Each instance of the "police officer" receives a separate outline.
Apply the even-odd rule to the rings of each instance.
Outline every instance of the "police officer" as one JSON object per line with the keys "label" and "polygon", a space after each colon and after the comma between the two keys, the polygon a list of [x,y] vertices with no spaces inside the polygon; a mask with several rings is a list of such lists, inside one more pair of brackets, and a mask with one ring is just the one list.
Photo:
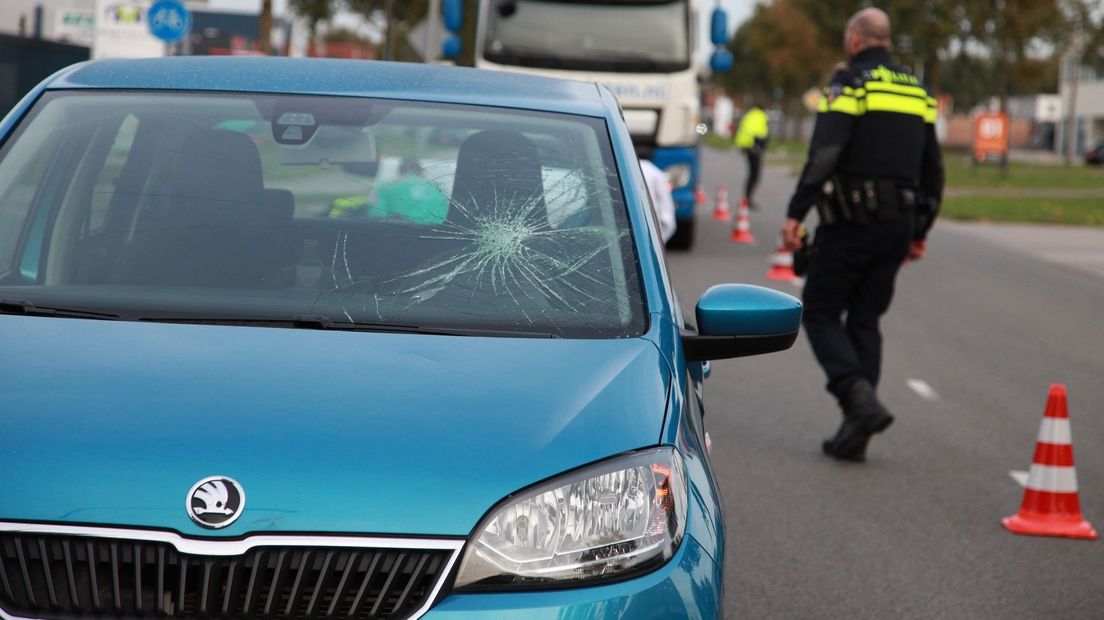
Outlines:
{"label": "police officer", "polygon": [[811,208],[817,208],[820,219],[804,291],[804,326],[815,355],[828,377],[827,388],[839,401],[844,418],[835,436],[823,442],[824,453],[841,460],[863,461],[869,436],[885,430],[895,419],[875,395],[882,361],[879,321],[890,305],[897,273],[904,260],[924,257],[926,236],[938,211],[944,180],[942,158],[934,130],[936,104],[914,75],[890,61],[890,20],[883,11],[870,7],[855,14],[848,22],[843,42],[849,61],[836,69],[823,93],[807,160],[793,196],[782,231],[783,242],[790,250],[800,249],[799,225]]}
{"label": "police officer", "polygon": [[751,199],[760,177],[762,155],[766,148],[769,137],[769,123],[767,114],[758,106],[752,103],[741,118],[735,137],[736,146],[744,152],[747,161],[748,171],[743,197],[741,201],[743,206],[755,209],[755,204]]}

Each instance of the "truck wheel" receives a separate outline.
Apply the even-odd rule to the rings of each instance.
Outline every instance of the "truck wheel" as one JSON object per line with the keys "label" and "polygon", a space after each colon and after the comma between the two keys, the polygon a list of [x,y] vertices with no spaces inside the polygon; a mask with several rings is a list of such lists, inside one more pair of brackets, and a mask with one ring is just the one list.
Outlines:
{"label": "truck wheel", "polygon": [[666,244],[667,249],[680,250],[690,250],[694,241],[695,223],[696,219],[678,219],[676,231]]}

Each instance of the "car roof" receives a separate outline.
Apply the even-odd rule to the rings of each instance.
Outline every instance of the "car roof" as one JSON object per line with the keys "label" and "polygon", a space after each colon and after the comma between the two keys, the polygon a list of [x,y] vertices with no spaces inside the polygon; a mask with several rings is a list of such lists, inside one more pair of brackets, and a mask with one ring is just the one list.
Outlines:
{"label": "car roof", "polygon": [[45,87],[50,90],[69,89],[111,89],[248,92],[353,96],[497,106],[605,117],[613,112],[596,84],[504,72],[426,64],[332,59],[265,57],[222,57],[182,56],[150,59],[104,59],[79,64],[54,76]]}

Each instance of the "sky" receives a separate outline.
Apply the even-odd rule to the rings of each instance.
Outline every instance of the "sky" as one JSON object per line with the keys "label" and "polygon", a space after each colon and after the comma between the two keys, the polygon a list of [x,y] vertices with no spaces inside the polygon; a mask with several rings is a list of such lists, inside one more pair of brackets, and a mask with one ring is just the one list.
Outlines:
{"label": "sky", "polygon": [[[728,13],[728,23],[730,35],[741,22],[749,17],[756,0],[718,0]],[[260,0],[207,0],[208,7],[254,12],[258,12],[261,4]],[[707,8],[702,11],[699,27],[699,40],[708,43],[709,39],[709,21],[714,0],[702,0],[702,4]],[[288,0],[273,0],[274,13],[281,16],[286,10]],[[703,58],[707,58],[712,49],[711,45],[702,45],[701,53]]]}

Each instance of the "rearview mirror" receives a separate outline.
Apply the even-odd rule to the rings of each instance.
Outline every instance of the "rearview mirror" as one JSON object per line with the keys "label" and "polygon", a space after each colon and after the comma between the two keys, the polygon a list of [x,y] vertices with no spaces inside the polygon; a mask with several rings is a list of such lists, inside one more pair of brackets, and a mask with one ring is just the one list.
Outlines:
{"label": "rearview mirror", "polygon": [[308,143],[300,145],[286,144],[281,143],[278,152],[280,165],[320,165],[375,164],[378,158],[378,150],[375,137],[364,131],[346,127],[322,126],[315,131]]}
{"label": "rearview mirror", "polygon": [[684,334],[682,338],[686,359],[692,361],[734,358],[780,351],[790,348],[796,339],[801,323],[802,303],[791,295],[759,286],[739,284],[724,284],[712,287],[699,299],[696,309],[698,333]]}

